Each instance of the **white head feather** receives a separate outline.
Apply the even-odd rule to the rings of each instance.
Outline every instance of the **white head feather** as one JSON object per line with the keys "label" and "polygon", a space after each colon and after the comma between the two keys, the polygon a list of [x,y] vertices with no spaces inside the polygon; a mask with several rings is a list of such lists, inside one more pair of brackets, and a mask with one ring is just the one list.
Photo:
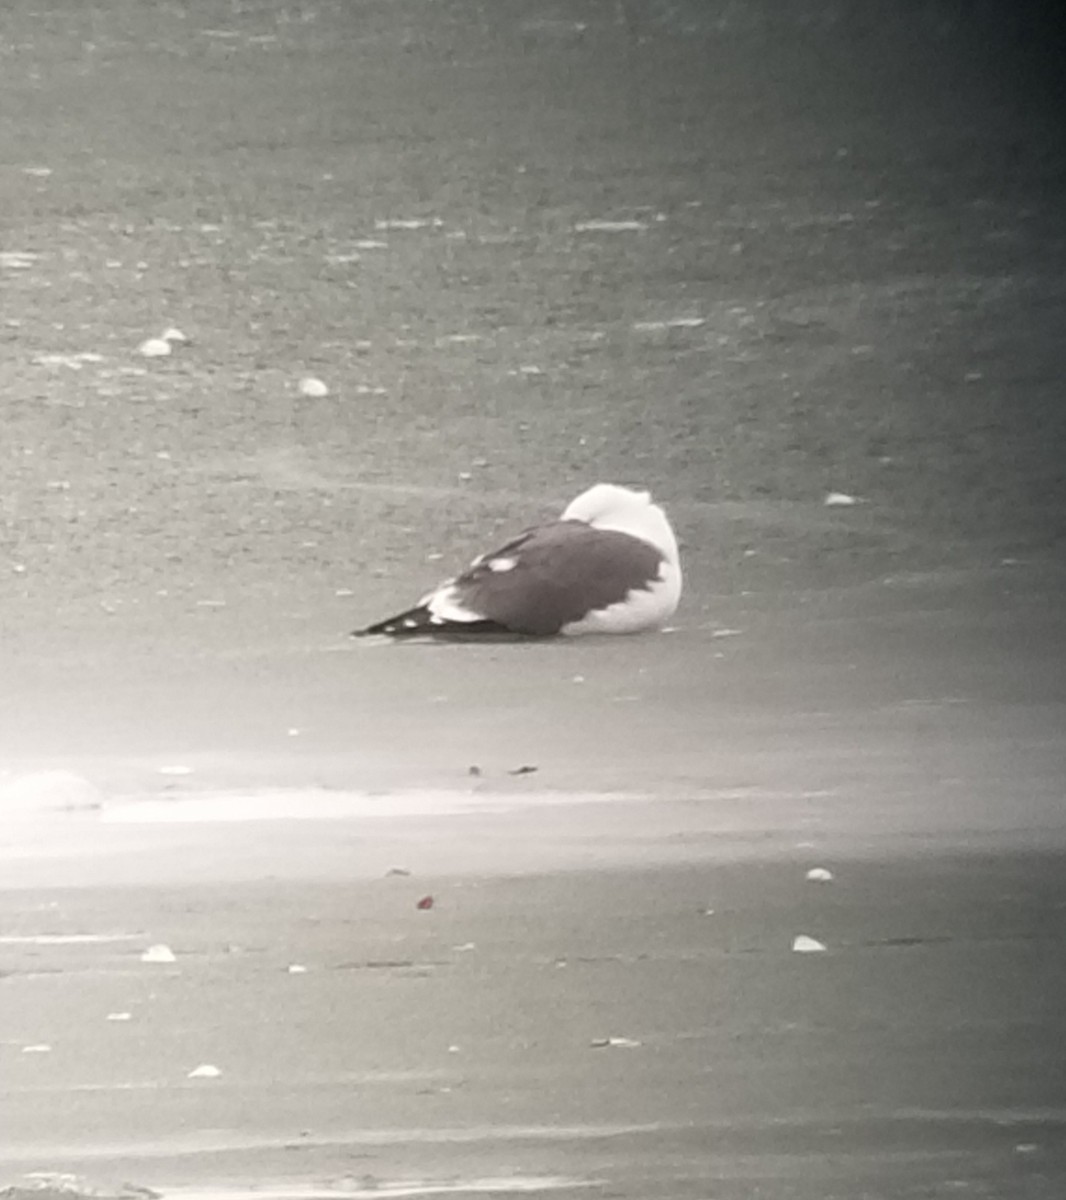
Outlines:
{"label": "white head feather", "polygon": [[581,521],[598,529],[622,532],[651,544],[661,552],[666,560],[677,568],[679,564],[679,553],[676,537],[662,508],[652,503],[650,492],[633,490],[617,485],[599,482],[571,501],[560,519]]}

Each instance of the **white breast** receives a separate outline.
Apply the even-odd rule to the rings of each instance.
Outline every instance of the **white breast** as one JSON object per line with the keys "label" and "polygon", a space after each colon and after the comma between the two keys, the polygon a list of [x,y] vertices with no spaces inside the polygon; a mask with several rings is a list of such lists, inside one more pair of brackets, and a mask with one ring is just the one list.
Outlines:
{"label": "white breast", "polygon": [[600,633],[621,634],[635,633],[660,627],[672,617],[678,606],[682,588],[682,577],[679,564],[665,559],[661,565],[659,578],[648,587],[632,590],[625,599],[606,608],[592,611],[580,620],[563,627],[562,633],[569,636]]}

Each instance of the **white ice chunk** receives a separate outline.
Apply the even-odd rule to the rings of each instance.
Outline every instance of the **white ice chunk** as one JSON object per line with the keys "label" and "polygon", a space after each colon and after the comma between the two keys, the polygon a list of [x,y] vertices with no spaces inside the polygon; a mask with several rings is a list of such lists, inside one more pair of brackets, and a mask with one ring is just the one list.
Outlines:
{"label": "white ice chunk", "polygon": [[792,945],[792,951],[800,953],[810,953],[825,952],[827,949],[826,945],[806,935],[799,935],[794,938]]}
{"label": "white ice chunk", "polygon": [[65,770],[50,770],[25,774],[0,786],[0,817],[14,814],[22,816],[32,812],[95,809],[101,806],[101,793],[95,785],[75,773]]}
{"label": "white ice chunk", "polygon": [[176,957],[170,947],[165,944],[159,943],[151,946],[142,953],[141,957],[141,961],[146,963],[165,964],[176,962]]}

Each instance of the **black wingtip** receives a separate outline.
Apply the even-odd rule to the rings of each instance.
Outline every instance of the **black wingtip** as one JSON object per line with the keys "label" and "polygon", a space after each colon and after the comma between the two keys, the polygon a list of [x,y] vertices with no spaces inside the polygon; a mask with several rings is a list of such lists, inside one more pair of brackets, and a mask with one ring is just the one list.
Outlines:
{"label": "black wingtip", "polygon": [[375,636],[394,636],[401,632],[410,632],[399,630],[393,621],[384,621],[367,627],[351,631],[350,636],[353,638],[361,638]]}
{"label": "black wingtip", "polygon": [[404,637],[415,636],[432,630],[429,611],[423,606],[418,606],[354,631],[349,635],[356,638],[381,635],[391,637]]}
{"label": "black wingtip", "polygon": [[531,635],[516,632],[496,622],[487,619],[468,622],[436,621],[428,619],[428,613],[413,610],[353,631],[348,635],[356,639],[371,636],[383,636],[395,639],[428,638],[437,641],[483,641],[488,640],[517,641],[528,640]]}

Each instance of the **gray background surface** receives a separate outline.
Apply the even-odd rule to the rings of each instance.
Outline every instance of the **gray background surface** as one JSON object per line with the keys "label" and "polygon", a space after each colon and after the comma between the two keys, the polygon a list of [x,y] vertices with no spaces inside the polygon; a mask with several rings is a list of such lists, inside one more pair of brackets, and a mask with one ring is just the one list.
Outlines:
{"label": "gray background surface", "polygon": [[[1063,830],[1066,217],[1060,50],[1053,6],[932,3],[173,2],[52,3],[0,12],[0,778],[65,767],[100,787],[106,806],[286,787],[296,799],[425,788],[414,812],[371,819],[125,828],[87,815],[5,823],[0,869],[0,1162],[10,1172],[69,1169],[155,1186],[287,1181],[337,1189],[557,1190],[638,1197],[1061,1197],[1064,1185]],[[411,599],[499,536],[555,511],[597,478],[652,487],[682,538],[688,588],[672,634],[546,645],[417,648],[348,643],[344,633]],[[174,324],[192,339],[166,360],[139,357],[138,343]],[[156,940],[174,945],[177,965],[159,970],[138,958]],[[800,932],[824,939],[828,955],[793,955]],[[185,1078],[201,1060],[224,1068],[217,1081]],[[328,382],[327,398],[299,395],[305,375]],[[833,884],[804,883],[809,865],[833,867]],[[608,1035],[641,1045],[594,1049]],[[831,490],[860,503],[825,508]]]}

